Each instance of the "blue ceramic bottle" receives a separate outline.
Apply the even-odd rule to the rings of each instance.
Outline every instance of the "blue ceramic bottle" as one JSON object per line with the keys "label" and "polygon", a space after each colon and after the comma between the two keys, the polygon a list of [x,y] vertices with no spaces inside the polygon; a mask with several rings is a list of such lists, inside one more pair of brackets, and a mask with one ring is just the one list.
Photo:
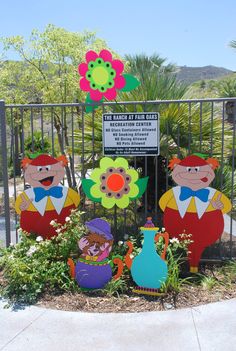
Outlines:
{"label": "blue ceramic bottle", "polygon": [[[144,288],[152,289],[156,289],[160,288],[161,284],[166,281],[168,272],[167,265],[164,259],[160,257],[156,251],[155,240],[157,233],[159,228],[155,227],[152,223],[149,217],[145,226],[140,228],[141,232],[144,236],[144,238],[142,250],[139,255],[134,258],[131,267],[131,274],[133,279],[138,286]],[[158,238],[162,235],[165,239],[165,250],[168,244],[168,237],[166,237],[166,234],[158,233]]]}

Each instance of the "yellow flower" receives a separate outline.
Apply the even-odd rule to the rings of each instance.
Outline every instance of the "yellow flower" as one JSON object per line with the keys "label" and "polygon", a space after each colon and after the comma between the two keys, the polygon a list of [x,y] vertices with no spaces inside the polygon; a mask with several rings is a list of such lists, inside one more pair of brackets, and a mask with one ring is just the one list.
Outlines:
{"label": "yellow flower", "polygon": [[118,157],[115,161],[108,157],[103,157],[100,162],[100,168],[95,168],[90,176],[90,180],[84,179],[82,182],[83,189],[87,196],[95,202],[101,202],[102,206],[109,209],[116,205],[120,208],[128,208],[130,200],[140,197],[146,189],[148,177],[140,179],[137,171],[129,168],[129,165],[126,159]]}

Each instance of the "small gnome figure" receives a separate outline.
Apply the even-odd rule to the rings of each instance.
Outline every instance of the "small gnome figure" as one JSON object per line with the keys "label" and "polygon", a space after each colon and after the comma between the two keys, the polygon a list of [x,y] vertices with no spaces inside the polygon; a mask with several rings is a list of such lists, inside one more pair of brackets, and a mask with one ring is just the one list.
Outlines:
{"label": "small gnome figure", "polygon": [[182,160],[175,158],[170,161],[169,167],[172,171],[172,177],[177,185],[163,194],[159,202],[160,207],[164,213],[163,223],[166,230],[172,238],[175,237],[183,241],[181,233],[192,234],[190,240],[193,241],[189,246],[189,260],[191,273],[198,272],[198,266],[202,253],[206,247],[212,244],[219,239],[223,232],[224,228],[224,221],[223,214],[228,213],[232,207],[230,200],[223,194],[219,191],[208,186],[215,177],[214,171],[219,165],[218,161],[213,158],[204,159],[195,155],[190,155]]}
{"label": "small gnome figure", "polygon": [[64,186],[60,184],[65,174],[65,167],[68,162],[65,156],[54,158],[46,154],[42,154],[33,159],[25,158],[22,161],[22,166],[25,180],[31,187],[27,189],[17,197],[15,205],[16,212],[20,215],[20,225],[22,229],[27,232],[42,236],[45,239],[49,239],[57,234],[54,227],[49,223],[54,220],[63,225],[65,223],[65,218],[71,214],[71,210],[77,208],[80,202],[80,197],[78,193],[72,189]]}

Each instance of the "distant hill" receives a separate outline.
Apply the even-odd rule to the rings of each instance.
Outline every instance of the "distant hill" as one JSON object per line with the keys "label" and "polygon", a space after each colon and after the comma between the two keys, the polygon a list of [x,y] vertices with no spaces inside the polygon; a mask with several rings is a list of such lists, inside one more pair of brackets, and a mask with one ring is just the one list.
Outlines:
{"label": "distant hill", "polygon": [[188,84],[192,84],[192,83],[200,80],[215,79],[221,78],[221,77],[229,75],[233,73],[233,71],[221,67],[209,66],[199,67],[195,67],[180,66],[178,69],[177,75],[177,79],[184,82]]}

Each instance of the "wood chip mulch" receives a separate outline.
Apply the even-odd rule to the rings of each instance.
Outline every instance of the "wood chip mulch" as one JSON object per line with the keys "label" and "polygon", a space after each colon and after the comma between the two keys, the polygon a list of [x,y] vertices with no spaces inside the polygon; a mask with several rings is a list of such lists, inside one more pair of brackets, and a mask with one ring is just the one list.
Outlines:
{"label": "wood chip mulch", "polygon": [[91,312],[116,312],[114,313],[121,312],[136,312],[159,311],[176,309],[196,306],[209,303],[236,298],[236,284],[229,287],[221,286],[217,286],[210,290],[206,290],[199,286],[191,286],[186,285],[178,295],[169,294],[161,297],[156,297],[136,295],[120,295],[119,297],[111,296],[102,296],[95,292],[87,294],[85,293],[74,293],[76,294],[66,293],[57,296],[48,294],[44,295],[37,304],[38,306],[60,310]]}
{"label": "wood chip mulch", "polygon": [[[38,301],[35,306],[39,306],[59,310],[89,312],[100,313],[139,312],[171,310],[190,307],[236,298],[236,281],[232,282],[229,284],[223,284],[221,276],[211,271],[205,271],[207,276],[214,276],[218,282],[218,283],[211,288],[213,289],[205,288],[201,285],[191,284],[184,284],[181,290],[178,294],[169,292],[168,294],[158,297],[136,294],[131,291],[127,294],[123,294],[112,296],[106,295],[104,291],[82,292],[70,293],[72,292],[58,294],[46,292]],[[0,272],[0,285],[5,286],[6,282],[1,271]]]}

